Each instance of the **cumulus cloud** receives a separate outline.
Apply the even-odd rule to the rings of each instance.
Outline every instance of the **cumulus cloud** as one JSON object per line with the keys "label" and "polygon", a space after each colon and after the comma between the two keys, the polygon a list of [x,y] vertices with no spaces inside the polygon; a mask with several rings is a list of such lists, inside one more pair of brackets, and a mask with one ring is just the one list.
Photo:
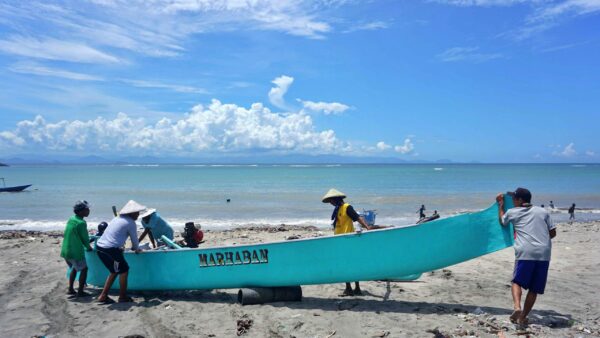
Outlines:
{"label": "cumulus cloud", "polygon": [[292,153],[332,153],[344,148],[348,145],[338,139],[333,130],[315,130],[311,116],[301,113],[275,114],[258,102],[254,104],[248,109],[234,104],[225,104],[215,99],[207,106],[197,105],[185,117],[175,120],[164,118],[155,123],[151,124],[140,118],[132,118],[121,112],[113,119],[97,118],[93,120],[81,121],[77,120],[49,123],[41,116],[19,122],[14,130],[0,132],[0,147],[11,148],[17,147],[23,150],[49,150],[57,152],[84,151],[88,153],[103,153],[109,150],[129,154],[152,154],[156,155],[173,154],[181,155],[205,153],[241,152],[257,150]]}
{"label": "cumulus cloud", "polygon": [[593,157],[597,154],[594,151],[588,150],[585,153],[586,155],[590,157]]}
{"label": "cumulus cloud", "polygon": [[391,146],[382,141],[381,141],[377,143],[376,146],[377,149],[383,151],[388,149],[392,147]]}
{"label": "cumulus cloud", "polygon": [[572,157],[578,154],[575,148],[574,143],[571,142],[560,151],[557,151],[553,152],[554,157],[555,156],[566,157]]}
{"label": "cumulus cloud", "polygon": [[407,138],[403,141],[405,142],[401,145],[396,145],[394,148],[395,151],[402,154],[406,154],[412,152],[414,149],[414,144],[412,143],[410,138]]}
{"label": "cumulus cloud", "polygon": [[294,77],[283,75],[276,78],[271,82],[277,86],[272,87],[268,95],[271,103],[277,107],[284,109],[286,109],[286,104],[283,96],[287,93],[288,89],[294,81]]}
{"label": "cumulus cloud", "polygon": [[298,99],[298,101],[302,103],[304,109],[314,112],[322,112],[327,115],[332,114],[340,114],[350,108],[350,107],[344,104],[336,102],[321,102],[305,101]]}

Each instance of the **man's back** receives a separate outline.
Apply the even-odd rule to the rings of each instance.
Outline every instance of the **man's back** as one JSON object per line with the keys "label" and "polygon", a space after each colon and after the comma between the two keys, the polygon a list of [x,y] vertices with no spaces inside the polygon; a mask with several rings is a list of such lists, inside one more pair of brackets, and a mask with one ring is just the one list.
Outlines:
{"label": "man's back", "polygon": [[517,260],[526,260],[549,261],[551,256],[551,247],[550,230],[555,228],[549,213],[545,209],[535,206],[528,207],[516,207],[508,210],[505,215],[505,221],[513,223],[516,234],[515,242],[514,246]]}

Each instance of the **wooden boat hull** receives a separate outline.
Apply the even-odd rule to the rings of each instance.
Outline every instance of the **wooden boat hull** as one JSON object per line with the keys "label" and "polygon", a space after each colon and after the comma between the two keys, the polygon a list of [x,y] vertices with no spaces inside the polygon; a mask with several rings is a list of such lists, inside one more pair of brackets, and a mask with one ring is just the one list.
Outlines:
{"label": "wooden boat hull", "polygon": [[21,185],[23,186],[6,187],[0,188],[0,192],[18,192],[22,191],[27,188],[31,186],[32,185]]}
{"label": "wooden boat hull", "polygon": [[[126,252],[125,257],[130,267],[128,286],[130,290],[184,290],[222,288],[269,287],[332,283],[355,281],[396,279],[400,276],[415,275],[463,262],[513,245],[512,227],[502,227],[497,220],[498,205],[494,204],[486,210],[432,221],[424,224],[389,228],[342,235],[259,244],[159,251],[146,251],[138,254]],[[108,274],[95,251],[85,253],[89,267],[88,284],[102,287]],[[117,281],[113,288],[119,287]]]}

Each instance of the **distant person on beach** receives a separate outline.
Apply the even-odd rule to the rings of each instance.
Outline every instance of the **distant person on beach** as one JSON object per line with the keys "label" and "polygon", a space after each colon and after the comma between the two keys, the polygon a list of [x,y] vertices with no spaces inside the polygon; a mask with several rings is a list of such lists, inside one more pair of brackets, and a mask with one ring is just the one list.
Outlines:
{"label": "distant person on beach", "polygon": [[420,209],[416,212],[419,213],[419,217],[420,219],[426,217],[425,212],[426,209],[424,205],[421,205]]}
{"label": "distant person on beach", "polygon": [[[91,296],[84,291],[88,270],[86,262],[84,250],[92,250],[90,243],[86,222],[84,218],[89,216],[90,212],[90,207],[87,201],[77,201],[73,208],[74,215],[70,217],[66,225],[61,251],[61,257],[63,257],[71,270],[69,277],[69,284],[67,294],[79,297]],[[79,283],[77,293],[74,289],[74,282],[78,271],[79,273]]]}
{"label": "distant person on beach", "polygon": [[540,204],[542,205],[539,207],[544,208],[545,208],[544,204]]}
{"label": "distant person on beach", "polygon": [[551,200],[549,204],[549,205],[551,209],[555,209],[555,207],[553,201]]}
{"label": "distant person on beach", "polygon": [[569,215],[569,220],[571,221],[575,219],[575,209],[576,205],[574,202],[571,207],[568,210],[568,212],[570,216]]}
{"label": "distant person on beach", "polygon": [[133,299],[127,295],[127,284],[129,267],[124,257],[123,249],[128,237],[130,238],[132,245],[132,249],[136,253],[140,252],[136,223],[140,213],[148,208],[132,200],[130,200],[120,211],[119,215],[111,220],[102,236],[97,240],[96,247],[99,258],[109,271],[109,275],[106,280],[104,287],[101,293],[98,297],[98,302],[104,304],[110,304],[116,302],[107,295],[118,274],[120,287],[118,302],[133,302]]}
{"label": "distant person on beach", "polygon": [[158,246],[164,245],[164,244],[161,238],[163,235],[172,241],[174,237],[174,232],[172,227],[156,212],[156,209],[150,208],[143,211],[140,215],[142,226],[144,227],[144,231],[142,233],[139,238],[140,243],[148,234],[153,247],[156,248],[158,242]]}
{"label": "distant person on beach", "polygon": [[[334,209],[331,218],[334,229],[334,234],[337,235],[355,232],[354,231],[354,222],[358,222],[363,227],[368,230],[372,229],[363,218],[358,215],[358,214],[350,204],[344,202],[345,194],[335,189],[330,189],[322,198],[322,203],[329,203],[334,206]],[[355,281],[355,290],[352,290],[350,282],[346,282],[345,290],[342,295],[343,296],[363,295],[358,281]]]}
{"label": "distant person on beach", "polygon": [[[496,200],[499,206],[498,217],[502,226],[508,226],[510,222],[514,225],[515,237],[514,248],[516,257],[512,282],[512,296],[514,304],[514,310],[510,317],[511,322],[515,323],[519,329],[525,328],[528,321],[527,317],[535,302],[538,294],[543,294],[547,279],[552,247],[551,239],[556,236],[556,229],[547,210],[531,205],[531,192],[524,188],[518,188],[513,192],[509,192],[513,200],[514,207],[504,212],[504,197],[502,193],[497,195]],[[521,309],[521,302],[522,288],[528,290],[523,309]]]}

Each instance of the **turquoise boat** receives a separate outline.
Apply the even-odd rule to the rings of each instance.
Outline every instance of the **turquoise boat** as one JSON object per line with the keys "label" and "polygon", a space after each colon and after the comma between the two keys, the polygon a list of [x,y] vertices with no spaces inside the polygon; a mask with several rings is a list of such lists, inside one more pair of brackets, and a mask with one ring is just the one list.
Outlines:
{"label": "turquoise boat", "polygon": [[[494,204],[485,210],[454,216],[416,225],[392,227],[342,235],[247,245],[223,246],[192,249],[188,248],[157,251],[145,251],[138,254],[126,251],[125,258],[130,266],[128,288],[132,290],[189,290],[223,288],[273,287],[375,280],[398,279],[398,276],[417,276],[422,273],[446,267],[512,246],[513,242],[512,227],[502,227],[498,221],[498,205]],[[85,252],[89,268],[87,284],[102,287],[108,274],[95,252]],[[112,289],[119,288],[117,279]],[[506,202],[510,203],[511,199],[507,197]]]}

